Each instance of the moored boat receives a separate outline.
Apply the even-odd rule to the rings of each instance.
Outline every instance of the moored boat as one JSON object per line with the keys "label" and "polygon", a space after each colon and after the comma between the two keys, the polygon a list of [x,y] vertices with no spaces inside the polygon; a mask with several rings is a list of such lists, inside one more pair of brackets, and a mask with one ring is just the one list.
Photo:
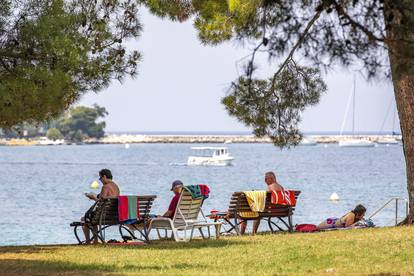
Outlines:
{"label": "moored boat", "polygon": [[234,158],[229,155],[228,148],[224,147],[193,147],[191,148],[196,154],[188,157],[187,165],[192,166],[230,166]]}
{"label": "moored boat", "polygon": [[396,138],[390,137],[381,137],[383,138],[379,138],[376,142],[376,143],[381,144],[392,145],[399,144],[399,143]]}
{"label": "moored boat", "polygon": [[363,139],[348,139],[346,140],[340,141],[339,144],[340,147],[374,147],[375,145],[375,143],[371,141]]}
{"label": "moored boat", "polygon": [[309,137],[305,137],[307,138],[303,138],[301,142],[298,144],[301,146],[316,146],[317,144],[317,142],[311,138]]}
{"label": "moored boat", "polygon": [[340,136],[342,136],[343,131],[345,124],[349,106],[351,100],[352,98],[352,138],[342,140],[339,142],[339,146],[342,147],[374,147],[376,144],[370,140],[357,138],[355,136],[355,118],[356,86],[356,79],[354,74],[354,81],[352,93],[350,95],[346,109],[344,118],[341,129]]}

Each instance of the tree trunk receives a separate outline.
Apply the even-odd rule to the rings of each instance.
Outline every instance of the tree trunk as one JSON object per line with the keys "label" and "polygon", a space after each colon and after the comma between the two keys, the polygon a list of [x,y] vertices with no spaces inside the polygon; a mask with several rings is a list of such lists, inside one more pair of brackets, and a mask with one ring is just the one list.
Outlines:
{"label": "tree trunk", "polygon": [[[414,24],[414,13],[411,0],[390,0],[384,2],[384,18],[387,31],[388,44],[388,51],[391,68],[391,74],[394,87],[394,91],[398,112],[402,134],[404,155],[406,164],[407,184],[409,203],[409,212],[408,216],[404,221],[405,225],[414,223],[414,28],[412,24]],[[405,5],[409,8],[400,8]]]}

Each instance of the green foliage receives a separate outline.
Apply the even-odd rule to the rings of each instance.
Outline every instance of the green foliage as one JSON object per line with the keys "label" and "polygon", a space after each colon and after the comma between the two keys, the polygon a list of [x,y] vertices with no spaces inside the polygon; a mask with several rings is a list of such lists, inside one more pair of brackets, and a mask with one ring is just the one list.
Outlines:
{"label": "green foliage", "polygon": [[0,127],[8,128],[23,122],[35,123],[57,117],[87,91],[98,91],[108,86],[112,79],[122,80],[126,75],[135,76],[140,54],[135,51],[128,53],[123,44],[126,39],[139,36],[141,26],[136,18],[137,4],[131,0],[112,1],[108,0],[92,1],[88,0],[18,1],[0,1]]}
{"label": "green foliage", "polygon": [[64,138],[61,132],[56,128],[52,128],[48,129],[48,130],[46,134],[46,137],[51,140],[56,141],[54,140],[59,140]]}
{"label": "green foliage", "polygon": [[1,137],[11,139],[16,138],[20,138],[20,134],[16,131],[11,129],[1,129]]}
{"label": "green foliage", "polygon": [[80,142],[86,138],[99,138],[103,137],[105,133],[104,129],[106,125],[104,121],[98,121],[103,118],[108,114],[105,108],[97,105],[93,107],[80,106],[70,109],[65,116],[57,121],[56,125],[60,132],[64,135],[65,139],[76,142]]}
{"label": "green foliage", "polygon": [[321,93],[326,92],[326,86],[320,77],[319,71],[315,69],[297,66],[293,63],[289,63],[281,73],[268,80],[250,79],[244,77],[240,77],[237,82],[232,85],[229,95],[223,98],[222,102],[225,106],[229,114],[237,118],[248,126],[253,128],[255,135],[259,137],[268,136],[271,138],[275,145],[281,147],[298,145],[302,137],[298,128],[301,113],[306,107],[318,104]]}
{"label": "green foliage", "polygon": [[205,1],[193,1],[197,16],[194,21],[194,25],[198,31],[199,39],[205,44],[210,44],[215,45],[231,39],[235,36],[234,35],[240,28],[246,30],[250,27],[242,23],[244,22],[253,20],[258,7],[259,8],[262,1],[258,0],[245,1],[235,0],[222,1],[218,0],[207,0]]}
{"label": "green foliage", "polygon": [[163,18],[167,17],[172,20],[177,21],[182,21],[187,20],[193,11],[192,4],[186,1],[176,0],[141,0],[140,2],[146,5],[152,13],[158,16]]}
{"label": "green foliage", "polygon": [[226,1],[214,1],[208,0],[202,2],[197,5],[198,13],[205,15],[202,17],[197,17],[194,21],[194,25],[199,32],[198,35],[201,41],[206,44],[207,43],[216,44],[220,43],[225,40],[230,39],[232,35],[232,19],[228,17],[228,9]]}
{"label": "green foliage", "polygon": [[38,124],[30,124],[25,122],[25,123],[20,124],[16,125],[11,128],[3,129],[0,131],[4,134],[0,135],[6,138],[31,138],[44,135],[45,134],[45,130],[47,126],[43,124],[36,125]]}
{"label": "green foliage", "polygon": [[57,119],[41,124],[30,124],[26,122],[12,127],[13,128],[0,129],[2,136],[6,138],[29,138],[42,136],[46,135],[51,140],[56,140],[65,138],[67,140],[75,142],[81,142],[87,138],[101,138],[105,134],[104,129],[106,125],[103,119],[108,113],[105,108],[95,105],[93,107],[79,106],[71,109],[66,112]]}

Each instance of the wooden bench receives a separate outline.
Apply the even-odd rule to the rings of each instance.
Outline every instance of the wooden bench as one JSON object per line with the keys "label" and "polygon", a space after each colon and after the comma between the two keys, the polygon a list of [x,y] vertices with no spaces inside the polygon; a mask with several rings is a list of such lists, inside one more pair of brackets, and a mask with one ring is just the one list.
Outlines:
{"label": "wooden bench", "polygon": [[[126,241],[132,239],[137,239],[145,242],[149,242],[148,233],[149,235],[148,227],[150,216],[150,212],[153,202],[157,196],[154,195],[150,195],[146,196],[137,196],[137,200],[139,201],[139,210],[140,218],[135,225],[140,225],[140,227],[131,227],[134,229],[131,229],[126,225],[118,220],[118,198],[114,197],[98,201],[86,212],[84,221],[76,221],[71,223],[70,226],[74,227],[74,233],[76,238],[80,244],[85,243],[85,240],[80,238],[78,234],[78,229],[84,226],[88,227],[92,232],[91,241],[96,237],[103,243],[105,243],[105,229],[112,226],[119,226],[119,232],[123,240]],[[137,238],[131,230],[137,230],[141,234],[142,238]],[[123,235],[125,231],[129,235]]]}
{"label": "wooden bench", "polygon": [[[224,218],[231,227],[231,228],[225,232],[229,233],[234,229],[238,235],[240,233],[239,226],[242,221],[262,219],[266,219],[268,223],[270,229],[272,233],[279,231],[286,231],[293,232],[293,224],[292,217],[296,206],[276,205],[271,203],[271,193],[267,192],[266,198],[265,207],[263,212],[258,212],[258,217],[242,217],[240,212],[251,212],[251,210],[246,197],[243,192],[235,192],[232,196],[230,202],[229,208],[227,214]],[[301,191],[295,191],[295,198],[297,199]],[[282,222],[282,227],[276,223],[278,222]],[[277,219],[277,222],[273,221],[272,222],[272,218]],[[285,228],[284,230],[283,225]]]}

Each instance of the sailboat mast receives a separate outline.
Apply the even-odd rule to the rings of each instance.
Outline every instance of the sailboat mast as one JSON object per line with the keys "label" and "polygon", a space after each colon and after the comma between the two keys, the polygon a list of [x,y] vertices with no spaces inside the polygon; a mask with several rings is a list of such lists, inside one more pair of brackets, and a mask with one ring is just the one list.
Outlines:
{"label": "sailboat mast", "polygon": [[354,133],[355,131],[355,97],[356,83],[356,79],[354,74],[354,79],[353,100],[353,109],[352,126],[352,134],[354,137],[355,133]]}
{"label": "sailboat mast", "polygon": [[395,119],[396,115],[396,106],[394,109],[393,121],[392,124],[392,136],[396,135],[395,134],[395,130],[394,132],[395,126],[395,121],[396,117]]}

